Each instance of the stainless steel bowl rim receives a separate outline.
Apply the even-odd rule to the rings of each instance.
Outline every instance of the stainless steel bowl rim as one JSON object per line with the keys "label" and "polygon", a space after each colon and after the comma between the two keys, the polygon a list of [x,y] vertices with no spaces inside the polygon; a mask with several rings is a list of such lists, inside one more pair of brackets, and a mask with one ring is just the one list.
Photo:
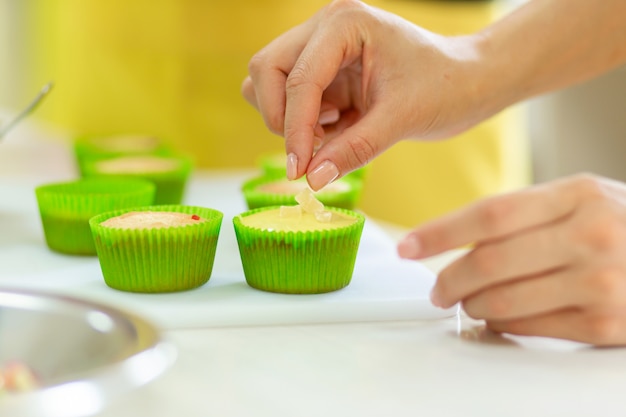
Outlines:
{"label": "stainless steel bowl rim", "polygon": [[48,417],[82,417],[97,413],[118,397],[153,380],[173,364],[176,358],[176,348],[172,343],[162,338],[156,327],[145,319],[133,313],[99,303],[54,293],[15,289],[0,288],[0,305],[5,305],[8,297],[25,299],[34,302],[49,302],[63,304],[100,312],[110,317],[126,321],[144,336],[139,339],[146,342],[138,346],[137,352],[112,364],[94,369],[83,374],[74,374],[70,380],[61,381],[30,392],[12,393],[0,397],[0,414],[15,417],[29,416]]}

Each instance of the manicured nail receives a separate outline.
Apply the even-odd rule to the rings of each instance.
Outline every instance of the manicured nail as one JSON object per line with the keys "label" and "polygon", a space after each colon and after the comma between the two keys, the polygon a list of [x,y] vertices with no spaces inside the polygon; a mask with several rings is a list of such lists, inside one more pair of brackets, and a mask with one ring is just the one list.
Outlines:
{"label": "manicured nail", "polygon": [[401,258],[411,259],[415,259],[420,255],[421,247],[419,240],[415,235],[410,234],[406,236],[399,242],[398,247],[398,253]]}
{"label": "manicured nail", "polygon": [[298,159],[297,155],[293,153],[289,153],[287,157],[287,168],[286,166],[287,174],[287,178],[290,180],[294,180],[297,178],[298,168]]}
{"label": "manicured nail", "polygon": [[332,161],[326,160],[317,167],[309,174],[307,176],[308,181],[313,190],[318,191],[325,186],[329,184],[335,180],[339,175],[339,171],[337,167]]}
{"label": "manicured nail", "polygon": [[437,287],[433,287],[432,291],[431,289],[430,297],[431,303],[436,307],[442,307],[443,304],[442,304],[440,296],[437,290]]}
{"label": "manicured nail", "polygon": [[318,123],[321,125],[325,125],[335,123],[339,120],[340,116],[340,113],[338,109],[332,109],[325,111],[321,112],[318,119]]}

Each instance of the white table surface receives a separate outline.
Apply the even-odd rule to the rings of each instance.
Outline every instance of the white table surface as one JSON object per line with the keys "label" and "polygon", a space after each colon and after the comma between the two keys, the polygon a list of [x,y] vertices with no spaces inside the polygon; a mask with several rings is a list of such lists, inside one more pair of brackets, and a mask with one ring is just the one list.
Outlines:
{"label": "white table surface", "polygon": [[[543,338],[503,337],[484,332],[480,323],[461,315],[436,319],[252,326],[222,326],[167,330],[164,335],[178,347],[178,359],[174,366],[157,380],[111,404],[99,417],[296,416],[626,416],[626,349],[595,349],[579,344]],[[73,179],[74,171],[59,167],[72,167],[72,157],[49,133],[44,134],[26,125],[18,128],[0,144],[0,177],[18,181]],[[436,271],[447,263],[455,254],[449,254],[423,263]],[[388,229],[396,237],[398,230]]]}

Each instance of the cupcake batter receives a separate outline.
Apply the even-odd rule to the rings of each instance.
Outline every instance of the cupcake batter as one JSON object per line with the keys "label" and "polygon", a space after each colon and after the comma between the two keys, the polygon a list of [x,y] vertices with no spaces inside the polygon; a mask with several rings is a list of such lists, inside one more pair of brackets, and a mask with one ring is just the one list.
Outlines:
{"label": "cupcake batter", "polygon": [[140,211],[133,211],[108,219],[100,224],[105,227],[128,229],[140,229],[157,228],[181,226],[196,224],[207,221],[197,215],[177,212]]}

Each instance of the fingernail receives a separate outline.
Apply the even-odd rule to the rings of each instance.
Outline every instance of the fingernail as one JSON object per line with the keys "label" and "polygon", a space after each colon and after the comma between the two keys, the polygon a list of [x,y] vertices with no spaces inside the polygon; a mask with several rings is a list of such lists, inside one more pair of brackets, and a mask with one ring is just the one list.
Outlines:
{"label": "fingernail", "polygon": [[293,180],[297,178],[298,166],[298,159],[297,155],[293,153],[289,153],[287,157],[287,168],[286,166],[287,173],[287,177],[289,180]]}
{"label": "fingernail", "polygon": [[339,120],[340,116],[340,113],[338,109],[333,109],[321,112],[318,119],[318,124],[323,125],[335,123]]}
{"label": "fingernail", "polygon": [[433,287],[432,291],[431,289],[430,297],[431,303],[436,307],[442,307],[442,304],[440,296],[437,290],[437,287]]}
{"label": "fingernail", "polygon": [[398,247],[398,253],[401,258],[414,259],[419,257],[421,249],[421,245],[417,236],[410,234],[406,236],[399,242]]}
{"label": "fingernail", "polygon": [[337,167],[332,161],[326,160],[313,170],[307,177],[309,184],[313,190],[318,191],[325,186],[329,184],[336,179],[339,175],[339,171]]}

